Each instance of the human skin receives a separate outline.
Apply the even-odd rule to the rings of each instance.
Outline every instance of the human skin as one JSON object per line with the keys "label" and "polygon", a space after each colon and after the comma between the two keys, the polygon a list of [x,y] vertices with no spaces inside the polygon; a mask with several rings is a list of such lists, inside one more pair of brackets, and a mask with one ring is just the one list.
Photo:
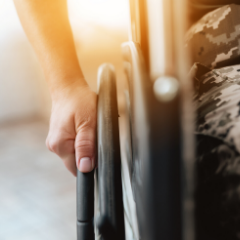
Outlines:
{"label": "human skin", "polygon": [[41,65],[50,90],[52,101],[52,108],[50,122],[49,132],[46,140],[46,144],[49,150],[57,154],[63,161],[66,167],[76,176],[77,167],[82,172],[90,172],[94,168],[96,160],[96,123],[97,113],[96,109],[97,103],[97,96],[89,87],[85,80],[77,59],[71,28],[69,23],[67,7],[67,0],[14,0],[15,5],[21,22],[24,29],[37,55]]}

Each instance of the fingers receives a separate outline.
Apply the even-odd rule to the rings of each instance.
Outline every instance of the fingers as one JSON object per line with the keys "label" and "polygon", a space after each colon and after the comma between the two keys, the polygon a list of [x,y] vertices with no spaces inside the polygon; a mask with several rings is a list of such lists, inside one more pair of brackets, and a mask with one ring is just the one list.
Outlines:
{"label": "fingers", "polygon": [[80,171],[85,173],[93,170],[95,166],[95,158],[96,160],[95,151],[96,147],[95,144],[95,140],[96,136],[95,132],[95,128],[85,126],[84,128],[80,129],[76,136],[75,145],[76,164],[79,170]]}
{"label": "fingers", "polygon": [[49,150],[57,154],[63,161],[67,169],[71,172],[76,176],[76,165],[79,170],[80,171],[85,173],[93,170],[95,166],[95,159],[96,161],[95,150],[96,149],[95,142],[96,138],[95,133],[95,129],[90,127],[86,126],[80,130],[77,134],[75,139],[68,139],[66,134],[62,131],[50,132],[46,141],[46,144]]}
{"label": "fingers", "polygon": [[96,122],[94,116],[91,121],[82,121],[78,129],[76,131],[73,123],[72,125],[72,121],[61,121],[61,127],[56,127],[57,125],[55,121],[52,121],[50,125],[50,130],[46,142],[48,149],[58,155],[63,161],[67,169],[71,172],[76,176],[76,171],[77,167],[80,171],[85,173],[93,170],[95,166],[95,160],[96,158],[95,153],[96,145],[95,147],[96,135]]}
{"label": "fingers", "polygon": [[76,165],[75,160],[74,139],[68,139],[66,138],[66,134],[63,133],[65,132],[57,131],[55,132],[49,132],[49,134],[47,138],[46,143],[47,146],[50,151],[56,154],[63,160],[64,164],[69,171],[75,176],[76,176]]}
{"label": "fingers", "polygon": [[65,95],[53,102],[49,134],[47,138],[46,144],[50,151],[55,153],[63,160],[66,167],[75,175],[77,167],[82,172],[89,172],[93,170],[95,166],[95,149],[97,113],[97,95],[88,88],[84,87],[77,87],[67,91],[67,97]]}

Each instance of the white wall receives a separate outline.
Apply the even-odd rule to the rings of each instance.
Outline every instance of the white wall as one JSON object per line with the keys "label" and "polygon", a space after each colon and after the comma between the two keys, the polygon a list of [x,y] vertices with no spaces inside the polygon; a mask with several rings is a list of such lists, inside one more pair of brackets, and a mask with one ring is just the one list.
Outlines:
{"label": "white wall", "polygon": [[50,106],[48,91],[45,84],[42,72],[33,50],[28,41],[19,21],[12,1],[8,1],[0,1],[0,123],[10,120],[15,120],[28,117],[43,115],[48,117]]}
{"label": "white wall", "polygon": [[[0,0],[0,123],[10,120],[16,120],[36,116],[40,116],[49,119],[51,104],[50,97],[46,83],[44,79],[42,71],[35,54],[23,30],[19,20],[12,0]],[[127,31],[128,15],[127,0],[90,0],[86,2],[85,0],[68,0],[69,6],[70,20],[73,30],[80,63],[87,81],[94,90],[96,90],[96,84],[97,70],[98,66],[104,62],[110,62],[115,65],[116,69],[119,88],[123,86],[122,81],[123,77],[121,51],[120,46],[122,42],[127,41]]]}

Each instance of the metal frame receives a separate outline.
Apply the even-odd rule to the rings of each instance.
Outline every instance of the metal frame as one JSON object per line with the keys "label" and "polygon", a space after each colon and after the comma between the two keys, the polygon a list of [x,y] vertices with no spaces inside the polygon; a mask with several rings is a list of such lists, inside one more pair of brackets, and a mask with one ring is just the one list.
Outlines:
{"label": "metal frame", "polygon": [[[189,69],[189,62],[188,55],[184,49],[184,34],[187,26],[186,15],[186,0],[162,0],[164,11],[160,3],[156,9],[155,18],[157,13],[162,16],[163,21],[152,26],[154,16],[149,15],[149,11],[158,0],[130,0],[131,28],[130,41],[122,45],[125,70],[128,82],[129,97],[126,117],[130,116],[129,120],[130,138],[129,143],[130,155],[129,164],[133,193],[136,204],[140,240],[194,240],[194,217],[193,190],[194,162],[193,113],[191,103],[192,91],[190,82],[187,73]],[[120,159],[118,132],[116,95],[114,73],[110,66],[106,65],[100,76],[102,82],[108,84],[103,88],[98,88],[104,93],[100,94],[98,112],[98,143],[100,160],[99,165],[100,178],[98,195],[99,201],[100,217],[96,224],[101,234],[101,239],[124,239]],[[93,174],[88,175],[78,173],[78,239],[93,239],[93,228],[91,224],[93,213]],[[155,83],[160,80],[164,74],[169,82],[172,78],[177,79],[180,88],[176,88],[176,94],[166,101],[159,98],[154,90]],[[160,46],[154,39],[154,32],[158,35],[158,39],[162,39]],[[157,30],[164,32],[161,36]],[[106,118],[104,114],[110,113]]]}
{"label": "metal frame", "polygon": [[[189,66],[189,55],[184,48],[184,35],[187,28],[187,5],[185,0],[163,0],[162,9],[158,7],[159,13],[163,19],[161,23],[150,26],[154,17],[149,14],[150,7],[156,7],[156,0],[131,0],[130,4],[131,22],[131,41],[123,45],[124,66],[129,85],[130,107],[131,124],[132,134],[131,140],[132,150],[132,172],[132,185],[135,197],[141,239],[194,239],[194,203],[193,199],[194,189],[194,117],[192,104],[192,89],[191,82],[188,76]],[[153,91],[154,81],[164,75],[177,78],[181,88],[174,99],[169,102],[162,102],[157,99]],[[162,37],[158,35],[158,39],[162,38],[161,44],[152,44],[154,35],[158,30],[165,33]]]}

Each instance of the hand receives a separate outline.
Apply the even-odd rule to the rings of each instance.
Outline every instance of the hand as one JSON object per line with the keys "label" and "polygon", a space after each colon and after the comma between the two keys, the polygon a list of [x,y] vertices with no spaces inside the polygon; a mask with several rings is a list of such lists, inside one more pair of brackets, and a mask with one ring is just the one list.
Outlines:
{"label": "hand", "polygon": [[49,150],[57,154],[63,161],[68,170],[70,170],[76,177],[76,165],[81,172],[91,172],[95,166],[96,160],[96,140],[97,106],[97,95],[92,91],[90,89],[87,84],[80,84],[77,82],[59,91],[54,95],[52,104],[52,110],[50,122],[50,127],[46,143]]}

